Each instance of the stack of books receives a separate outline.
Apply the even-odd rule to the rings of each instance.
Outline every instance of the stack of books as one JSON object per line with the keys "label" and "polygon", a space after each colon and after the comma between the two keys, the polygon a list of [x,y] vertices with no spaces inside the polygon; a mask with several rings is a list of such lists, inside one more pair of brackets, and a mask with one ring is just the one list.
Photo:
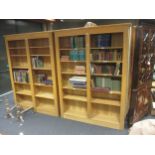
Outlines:
{"label": "stack of books", "polygon": [[112,78],[102,77],[95,77],[93,81],[92,79],[92,87],[94,91],[102,91],[100,90],[107,91],[112,91],[110,90],[115,91],[121,91],[121,80]]}
{"label": "stack of books", "polygon": [[44,67],[44,61],[42,57],[36,56],[38,57],[33,57],[32,60],[32,64],[33,68],[40,68]]}
{"label": "stack of books", "polygon": [[37,83],[39,83],[47,85],[52,85],[52,80],[49,80],[47,75],[45,73],[41,73],[36,75]]}
{"label": "stack of books", "polygon": [[70,78],[69,79],[69,83],[73,86],[71,87],[78,88],[86,88],[86,80],[87,82],[86,77],[78,76],[74,76]]}
{"label": "stack of books", "polygon": [[14,81],[17,82],[23,82],[28,83],[29,82],[28,71],[26,70],[15,70],[13,71]]}
{"label": "stack of books", "polygon": [[69,57],[70,56],[64,55],[62,56],[61,57],[61,61],[69,61],[70,60]]}
{"label": "stack of books", "polygon": [[85,74],[85,66],[75,66],[75,68],[74,72],[77,74]]}

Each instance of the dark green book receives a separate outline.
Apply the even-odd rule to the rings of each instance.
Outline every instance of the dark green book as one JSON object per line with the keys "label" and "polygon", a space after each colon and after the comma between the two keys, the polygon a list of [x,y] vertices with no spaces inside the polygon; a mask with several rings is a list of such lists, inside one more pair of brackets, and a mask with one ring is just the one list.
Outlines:
{"label": "dark green book", "polygon": [[104,79],[105,87],[106,88],[112,89],[112,82],[111,78],[104,78],[105,80]]}
{"label": "dark green book", "polygon": [[121,81],[122,80],[114,79],[112,81],[112,90],[115,91],[121,91]]}

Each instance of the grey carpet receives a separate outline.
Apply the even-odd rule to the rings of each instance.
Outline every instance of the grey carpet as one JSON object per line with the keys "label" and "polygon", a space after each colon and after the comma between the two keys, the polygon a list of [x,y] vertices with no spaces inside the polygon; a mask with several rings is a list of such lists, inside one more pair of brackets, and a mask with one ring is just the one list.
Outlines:
{"label": "grey carpet", "polygon": [[[97,126],[83,123],[75,121],[65,119],[57,117],[53,117],[37,113],[33,113],[33,111],[30,111],[24,114],[24,122],[22,125],[21,123],[16,121],[16,119],[8,119],[4,118],[5,112],[5,108],[4,104],[0,101],[0,133],[7,135],[16,135],[20,134],[29,135],[125,135],[129,134],[127,129],[123,130],[118,130]],[[8,95],[7,95],[9,99],[10,104],[13,105],[13,97],[12,93]],[[1,97],[0,97],[1,100],[3,98]]]}

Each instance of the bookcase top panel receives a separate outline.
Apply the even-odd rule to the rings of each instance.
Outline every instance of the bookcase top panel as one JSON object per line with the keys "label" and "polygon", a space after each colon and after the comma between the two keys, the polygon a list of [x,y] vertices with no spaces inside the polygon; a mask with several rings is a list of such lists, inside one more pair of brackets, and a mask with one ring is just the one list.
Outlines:
{"label": "bookcase top panel", "polygon": [[49,36],[53,31],[42,31],[44,32],[39,32],[25,33],[19,34],[5,35],[4,38],[9,41],[10,40],[19,40],[26,39],[41,38],[48,38]]}
{"label": "bookcase top panel", "polygon": [[[80,33],[82,34],[87,31],[89,30],[92,33],[90,34],[97,33],[94,31],[98,29],[100,31],[104,29],[102,28],[112,28],[108,31],[112,33],[112,30],[114,30],[114,28],[122,28],[120,29],[122,33],[122,29],[124,28],[128,28],[132,26],[132,24],[130,23],[125,23],[123,24],[119,24],[103,25],[99,25],[95,27],[84,27],[70,28],[66,29],[54,30],[39,32],[23,33],[19,34],[5,35],[4,36],[5,39],[8,40],[18,40],[28,38],[28,39],[30,38],[43,37],[47,37],[50,33],[55,32],[57,36],[58,34],[63,35],[62,32],[66,32],[66,34],[69,30],[71,32],[72,30],[75,34],[72,35],[76,35],[76,33],[79,35]],[[115,31],[118,32],[118,31],[119,30]],[[78,31],[76,32],[74,31]],[[80,30],[81,32],[79,32]]]}
{"label": "bookcase top panel", "polygon": [[55,33],[57,37],[62,36],[68,36],[77,35],[81,35],[89,33],[92,34],[107,33],[114,33],[123,32],[132,26],[132,24],[131,23],[128,23],[124,24],[119,24],[105,25],[101,25],[94,27],[83,27],[75,28],[67,29],[55,30],[54,33]]}

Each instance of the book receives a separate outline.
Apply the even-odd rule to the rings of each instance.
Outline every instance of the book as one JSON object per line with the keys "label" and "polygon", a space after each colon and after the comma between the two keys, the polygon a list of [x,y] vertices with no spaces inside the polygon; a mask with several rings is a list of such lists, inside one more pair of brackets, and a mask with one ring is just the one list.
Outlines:
{"label": "book", "polygon": [[38,84],[39,83],[47,85],[52,85],[52,83],[53,83],[51,79],[48,79],[48,77],[46,73],[38,73],[40,74],[36,74],[36,79]]}
{"label": "book", "polygon": [[111,46],[111,35],[109,34],[105,34],[101,35],[98,35],[97,38],[97,47],[106,47]]}
{"label": "book", "polygon": [[121,91],[121,80],[117,79],[113,79],[112,82],[112,90],[115,91]]}
{"label": "book", "polygon": [[117,63],[116,66],[114,73],[115,76],[118,76],[120,73],[120,63]]}
{"label": "book", "polygon": [[65,55],[61,56],[61,61],[69,61],[69,56],[68,55]]}
{"label": "book", "polygon": [[85,59],[85,51],[82,51],[82,50],[78,52],[78,56],[79,60],[84,61]]}
{"label": "book", "polygon": [[40,68],[44,67],[44,59],[42,57],[36,56],[38,57],[33,57],[32,60],[32,64],[33,68]]}

